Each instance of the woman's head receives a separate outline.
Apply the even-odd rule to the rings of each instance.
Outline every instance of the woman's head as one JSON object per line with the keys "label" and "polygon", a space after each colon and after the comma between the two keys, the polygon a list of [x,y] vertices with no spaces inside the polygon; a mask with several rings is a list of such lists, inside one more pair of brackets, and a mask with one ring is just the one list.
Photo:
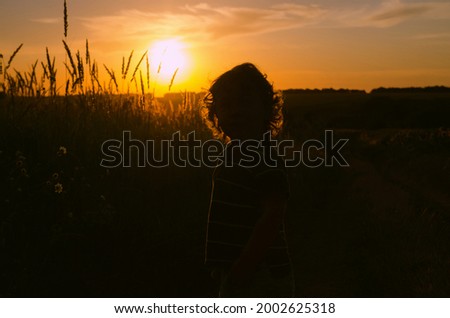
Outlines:
{"label": "woman's head", "polygon": [[282,106],[282,99],[280,95],[273,90],[273,86],[267,81],[266,77],[252,63],[245,63],[235,67],[221,75],[213,82],[205,99],[206,110],[205,117],[209,125],[216,134],[220,135],[224,134],[232,139],[239,139],[260,138],[266,131],[271,131],[272,135],[276,135],[281,128],[282,120],[281,108]]}

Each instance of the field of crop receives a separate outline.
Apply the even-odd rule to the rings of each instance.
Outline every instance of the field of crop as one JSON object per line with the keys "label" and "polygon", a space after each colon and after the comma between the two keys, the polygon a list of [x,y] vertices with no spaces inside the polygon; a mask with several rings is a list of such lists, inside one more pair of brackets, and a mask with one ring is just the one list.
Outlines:
{"label": "field of crop", "polygon": [[[212,137],[199,116],[201,95],[182,93],[162,99],[152,99],[150,95],[124,94],[83,89],[76,83],[76,93],[61,97],[48,90],[46,96],[12,90],[0,100],[0,296],[156,297],[209,297],[215,295],[215,286],[203,264],[205,229],[213,169],[171,166],[164,168],[101,168],[101,143],[110,138],[120,139],[124,130],[132,131],[133,138],[144,140],[162,140],[179,130],[183,135],[195,130],[198,138],[206,140]],[[445,93],[386,93],[381,95],[343,92],[311,93],[285,92],[285,138],[291,138],[298,144],[309,138],[323,138],[324,129],[333,129],[336,138],[348,138],[349,142],[343,152],[351,167],[288,168],[291,191],[288,215],[288,237],[295,270],[298,297],[448,297],[450,293],[450,198],[450,97]]]}

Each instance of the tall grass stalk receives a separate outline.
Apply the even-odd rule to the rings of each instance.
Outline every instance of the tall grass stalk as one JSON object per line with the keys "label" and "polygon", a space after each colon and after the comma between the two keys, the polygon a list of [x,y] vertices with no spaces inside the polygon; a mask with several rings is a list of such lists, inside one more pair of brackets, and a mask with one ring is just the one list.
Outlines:
{"label": "tall grass stalk", "polygon": [[144,97],[145,95],[145,89],[143,80],[142,71],[140,71],[140,78],[141,92]]}
{"label": "tall grass stalk", "polygon": [[90,65],[90,55],[89,46],[88,39],[86,39],[86,54],[85,52],[86,64],[89,65]]}
{"label": "tall grass stalk", "polygon": [[145,56],[146,57],[148,53],[148,49],[142,56],[135,68],[133,74],[131,78],[131,82],[133,82],[135,79],[135,75],[139,68]]}
{"label": "tall grass stalk", "polygon": [[168,89],[170,92],[172,87],[172,86],[174,82],[174,80],[176,76],[179,69],[178,67],[174,72],[171,79]]}
{"label": "tall grass stalk", "polygon": [[117,81],[115,75],[114,71],[111,68],[111,70],[104,64],[103,64],[105,69],[106,69],[107,72],[110,77],[110,84],[111,82],[115,85],[116,91],[117,92],[119,92],[119,89]]}
{"label": "tall grass stalk", "polygon": [[46,47],[46,53],[48,72],[50,84],[49,88],[51,97],[52,96],[56,96],[57,91],[56,90],[56,72],[57,72],[55,68],[55,58],[52,59],[54,60],[51,60],[48,49],[48,47]]}
{"label": "tall grass stalk", "polygon": [[76,55],[77,59],[77,63],[78,77],[76,81],[78,84],[81,91],[82,92],[84,91],[83,87],[84,79],[84,65],[83,60],[79,51],[77,51]]}
{"label": "tall grass stalk", "polygon": [[23,43],[19,45],[10,57],[8,61],[4,70],[5,74],[9,68],[10,67],[12,62],[17,54],[23,46]]}
{"label": "tall grass stalk", "polygon": [[[129,70],[131,63],[132,58],[134,53],[134,50],[132,50],[128,58],[128,60],[125,68],[125,63],[123,63],[122,71],[122,79],[125,80]],[[125,58],[123,58],[123,62],[125,61]]]}
{"label": "tall grass stalk", "polygon": [[146,63],[146,75],[147,85],[147,89],[150,90],[150,69],[149,60],[149,56],[147,56]]}
{"label": "tall grass stalk", "polygon": [[67,38],[68,30],[68,18],[67,5],[66,0],[64,0],[64,37]]}
{"label": "tall grass stalk", "polygon": [[[64,18],[64,36],[65,40],[67,40],[68,26],[68,18],[67,5],[66,0],[64,0],[64,8],[63,12]],[[65,75],[66,87],[65,91],[65,95],[67,96],[69,92],[68,93],[69,86],[69,82],[67,78],[67,71],[68,73],[67,66],[67,49],[66,47],[65,62],[66,66]]]}
{"label": "tall grass stalk", "polygon": [[67,63],[65,63],[68,71],[72,78],[73,81],[77,76],[77,68],[75,63],[70,49],[65,40],[62,40],[65,50],[66,53],[70,63],[71,69],[68,67]]}

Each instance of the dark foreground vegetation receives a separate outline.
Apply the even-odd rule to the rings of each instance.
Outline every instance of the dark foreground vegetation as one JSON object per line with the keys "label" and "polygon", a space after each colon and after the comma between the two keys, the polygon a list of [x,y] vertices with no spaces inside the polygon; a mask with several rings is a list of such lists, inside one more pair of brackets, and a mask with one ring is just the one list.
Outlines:
{"label": "dark foreground vegetation", "polygon": [[[161,140],[179,130],[184,134],[194,131],[203,140],[211,138],[199,115],[199,95],[180,94],[179,98],[156,101],[136,95],[87,94],[64,97],[34,97],[4,96],[0,101],[0,297],[45,297],[209,297],[215,295],[215,286],[203,264],[203,250],[212,168],[101,168],[101,143],[108,139],[121,138],[123,130],[131,130],[133,138]],[[443,91],[379,91],[368,94],[356,91],[290,91],[285,92],[286,126],[283,137],[294,139],[297,145],[310,138],[323,139],[324,129],[334,129],[335,138],[350,138],[343,152],[351,167],[292,168],[288,170],[291,188],[288,216],[288,236],[295,268],[298,297],[450,297],[450,93]]]}

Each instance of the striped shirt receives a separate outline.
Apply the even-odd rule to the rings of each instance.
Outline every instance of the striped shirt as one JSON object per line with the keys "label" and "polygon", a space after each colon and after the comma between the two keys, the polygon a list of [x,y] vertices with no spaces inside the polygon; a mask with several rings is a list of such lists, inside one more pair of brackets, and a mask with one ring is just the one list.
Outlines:
{"label": "striped shirt", "polygon": [[[279,193],[289,197],[289,187],[284,166],[281,160],[277,160],[277,167],[269,167],[262,163],[252,168],[247,168],[237,165],[230,167],[222,165],[216,168],[213,175],[213,185],[208,218],[205,263],[209,268],[223,268],[228,269],[239,257],[243,249],[249,240],[253,231],[263,212],[261,205],[262,198],[270,194]],[[264,260],[274,275],[288,273],[290,269],[290,261],[288,253],[283,220],[274,242],[270,247]]]}

